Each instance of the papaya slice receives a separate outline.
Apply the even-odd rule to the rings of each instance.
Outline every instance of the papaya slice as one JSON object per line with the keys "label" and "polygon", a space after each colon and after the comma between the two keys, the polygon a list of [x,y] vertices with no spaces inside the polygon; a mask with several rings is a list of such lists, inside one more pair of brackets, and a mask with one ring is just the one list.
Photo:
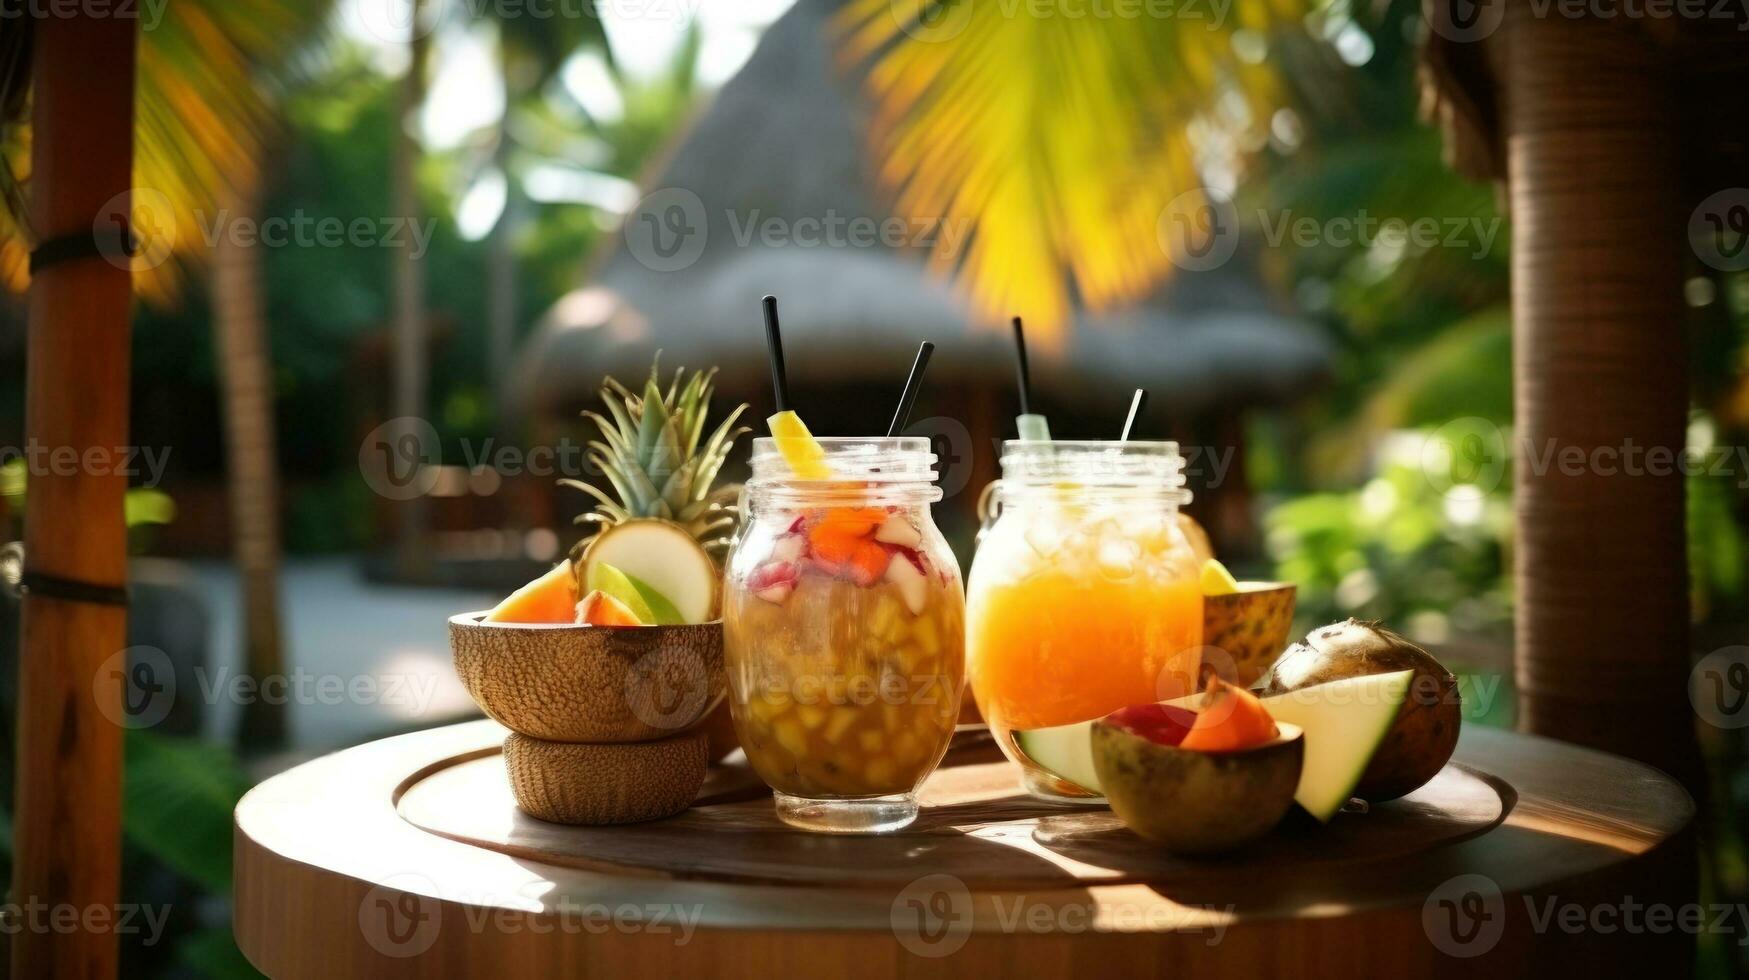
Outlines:
{"label": "papaya slice", "polygon": [[1179,743],[1179,747],[1192,750],[1222,752],[1246,749],[1274,740],[1280,734],[1275,721],[1256,696],[1245,690],[1226,683],[1216,676],[1211,676],[1205,693],[1204,704],[1190,730]]}
{"label": "papaya slice", "polygon": [[573,623],[578,599],[575,575],[568,561],[559,564],[548,572],[518,589],[492,609],[484,618],[484,622],[529,623]]}

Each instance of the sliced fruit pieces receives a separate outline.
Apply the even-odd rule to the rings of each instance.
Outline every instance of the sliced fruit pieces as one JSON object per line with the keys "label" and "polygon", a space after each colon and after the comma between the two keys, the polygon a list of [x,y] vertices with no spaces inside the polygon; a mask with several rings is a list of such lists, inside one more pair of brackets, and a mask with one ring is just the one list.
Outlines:
{"label": "sliced fruit pieces", "polygon": [[1234,594],[1240,590],[1239,583],[1219,560],[1210,558],[1203,563],[1200,580],[1202,592],[1206,596],[1214,596]]}
{"label": "sliced fruit pieces", "polygon": [[1117,722],[1122,715],[1153,709],[1159,713],[1185,710],[1149,704],[1121,711],[1091,725],[1091,753],[1103,791],[1114,813],[1139,836],[1174,853],[1207,854],[1231,850],[1268,833],[1293,804],[1305,746],[1303,734],[1292,725],[1283,725],[1277,738],[1238,752],[1209,752],[1168,744]]}
{"label": "sliced fruit pieces", "polygon": [[[1305,760],[1294,799],[1315,818],[1326,823],[1351,798],[1363,773],[1388,734],[1409,693],[1413,670],[1405,670],[1391,673],[1352,677],[1259,699],[1263,707],[1280,723],[1296,725],[1306,733]],[[1194,708],[1201,704],[1204,694],[1169,702]]]}
{"label": "sliced fruit pieces", "polygon": [[1461,698],[1454,675],[1424,650],[1407,639],[1377,625],[1350,620],[1313,630],[1302,643],[1290,647],[1270,670],[1263,693],[1274,694],[1303,688],[1346,677],[1409,669],[1415,672],[1407,699],[1382,747],[1374,756],[1354,794],[1373,802],[1393,799],[1415,790],[1438,774],[1455,750],[1461,726]]}
{"label": "sliced fruit pieces", "polygon": [[[1230,678],[1240,685],[1249,687],[1267,672],[1285,647],[1295,611],[1295,586],[1288,583],[1260,582],[1240,582],[1236,593],[1225,595],[1206,595],[1203,607],[1203,642],[1205,646],[1205,663],[1223,678]],[[1216,651],[1225,659],[1218,659]]]}
{"label": "sliced fruit pieces", "polygon": [[628,573],[622,572],[649,608],[654,617],[653,622],[658,625],[687,625],[686,619],[668,598],[648,583]]}
{"label": "sliced fruit pieces", "polygon": [[768,427],[779,451],[797,477],[806,480],[828,480],[833,472],[825,457],[825,451],[795,412],[786,410],[768,417]]}
{"label": "sliced fruit pieces", "polygon": [[584,585],[590,592],[590,596],[600,593],[613,599],[631,615],[637,624],[653,624],[658,622],[654,612],[630,578],[619,568],[604,562],[599,562],[591,567]]}
{"label": "sliced fruit pieces", "polygon": [[918,552],[900,552],[900,557],[890,560],[885,572],[885,578],[896,586],[910,612],[914,615],[921,615],[926,602],[928,585]]}
{"label": "sliced fruit pieces", "polygon": [[627,627],[635,627],[647,625],[631,607],[603,590],[593,590],[578,604],[575,611],[575,622],[581,625]]}
{"label": "sliced fruit pieces", "polygon": [[1103,793],[1091,752],[1090,734],[1094,720],[1065,725],[1015,732],[1014,739],[1020,750],[1037,765],[1062,778],[1095,793]]}
{"label": "sliced fruit pieces", "polygon": [[1189,708],[1157,703],[1149,703],[1130,707],[1111,713],[1103,721],[1157,744],[1173,746],[1182,745],[1197,723],[1201,715]]}
{"label": "sliced fruit pieces", "polygon": [[485,622],[532,623],[572,623],[574,619],[578,598],[576,578],[570,562],[562,562],[548,572],[518,589],[492,609],[484,618]]}
{"label": "sliced fruit pieces", "polygon": [[1226,683],[1217,677],[1211,676],[1193,726],[1178,743],[1180,747],[1193,750],[1222,752],[1241,751],[1269,742],[1277,737],[1278,731],[1275,721],[1254,694]]}
{"label": "sliced fruit pieces", "polygon": [[783,604],[795,589],[798,577],[798,570],[794,564],[787,561],[775,560],[766,562],[755,568],[748,576],[746,584],[748,591],[756,597],[768,602]]}
{"label": "sliced fruit pieces", "polygon": [[701,624],[715,618],[720,575],[714,561],[686,530],[671,522],[657,519],[637,519],[607,528],[589,543],[582,557],[580,577],[586,588],[596,588],[595,570],[600,564],[610,565],[667,599],[683,624]]}
{"label": "sliced fruit pieces", "polygon": [[918,528],[903,514],[888,514],[875,531],[875,541],[908,549],[919,549],[923,539]]}

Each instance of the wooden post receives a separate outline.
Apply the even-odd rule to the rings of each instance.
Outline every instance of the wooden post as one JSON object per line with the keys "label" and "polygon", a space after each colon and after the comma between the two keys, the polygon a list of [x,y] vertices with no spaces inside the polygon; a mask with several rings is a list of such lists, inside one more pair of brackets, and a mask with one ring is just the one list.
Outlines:
{"label": "wooden post", "polygon": [[[1521,728],[1643,759],[1697,787],[1701,769],[1686,688],[1689,655],[1683,476],[1669,465],[1655,471],[1651,452],[1672,463],[1684,447],[1688,397],[1682,292],[1684,216],[1679,201],[1678,112],[1654,41],[1641,23],[1536,13],[1531,4],[1509,3],[1494,48],[1513,229],[1512,290],[1516,419],[1517,603],[1516,644]],[[1624,453],[1641,453],[1638,472],[1629,467]]]}
{"label": "wooden post", "polygon": [[[33,277],[29,290],[26,416],[27,446],[41,451],[31,470],[25,524],[27,568],[34,573],[104,585],[121,585],[126,578],[125,460],[101,458],[128,443],[131,273],[104,258],[82,258],[45,267]],[[122,744],[120,685],[96,682],[100,664],[125,648],[126,609],[27,594],[22,613],[13,902],[75,908],[81,916],[114,910],[119,883]],[[91,231],[100,213],[125,213],[111,201],[131,184],[136,19],[83,14],[38,18],[34,25],[34,91],[30,220],[37,241]],[[27,917],[12,942],[13,977],[98,978],[117,974],[117,949],[113,930],[59,927]]]}

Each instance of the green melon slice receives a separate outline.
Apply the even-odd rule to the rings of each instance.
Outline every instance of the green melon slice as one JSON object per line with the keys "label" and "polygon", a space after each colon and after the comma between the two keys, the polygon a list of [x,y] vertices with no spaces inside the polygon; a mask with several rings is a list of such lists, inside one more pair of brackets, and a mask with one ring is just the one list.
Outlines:
{"label": "green melon slice", "polygon": [[1014,738],[1021,751],[1036,764],[1057,776],[1095,793],[1104,794],[1093,762],[1091,747],[1091,730],[1094,720],[1058,726],[1015,732]]}

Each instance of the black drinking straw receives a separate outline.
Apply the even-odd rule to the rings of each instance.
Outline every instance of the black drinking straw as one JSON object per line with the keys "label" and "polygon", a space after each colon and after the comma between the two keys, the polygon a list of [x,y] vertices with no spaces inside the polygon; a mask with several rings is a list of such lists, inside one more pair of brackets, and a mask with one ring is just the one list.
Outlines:
{"label": "black drinking straw", "polygon": [[1030,376],[1022,320],[1020,316],[1013,316],[1012,323],[1017,359],[1020,406],[1022,415],[1032,414],[1030,408]]}
{"label": "black drinking straw", "polygon": [[769,357],[772,375],[776,408],[778,412],[788,411],[790,406],[784,358],[781,341],[776,296],[767,294],[762,300]]}
{"label": "black drinking straw", "polygon": [[904,386],[897,409],[890,425],[887,437],[897,437],[908,422],[914,400],[920,387],[921,378],[934,349],[934,343],[926,341],[921,343]]}
{"label": "black drinking straw", "polygon": [[1145,389],[1137,388],[1134,394],[1127,418],[1120,437],[1120,441],[1128,441],[1134,424],[1146,403],[1147,394]]}

